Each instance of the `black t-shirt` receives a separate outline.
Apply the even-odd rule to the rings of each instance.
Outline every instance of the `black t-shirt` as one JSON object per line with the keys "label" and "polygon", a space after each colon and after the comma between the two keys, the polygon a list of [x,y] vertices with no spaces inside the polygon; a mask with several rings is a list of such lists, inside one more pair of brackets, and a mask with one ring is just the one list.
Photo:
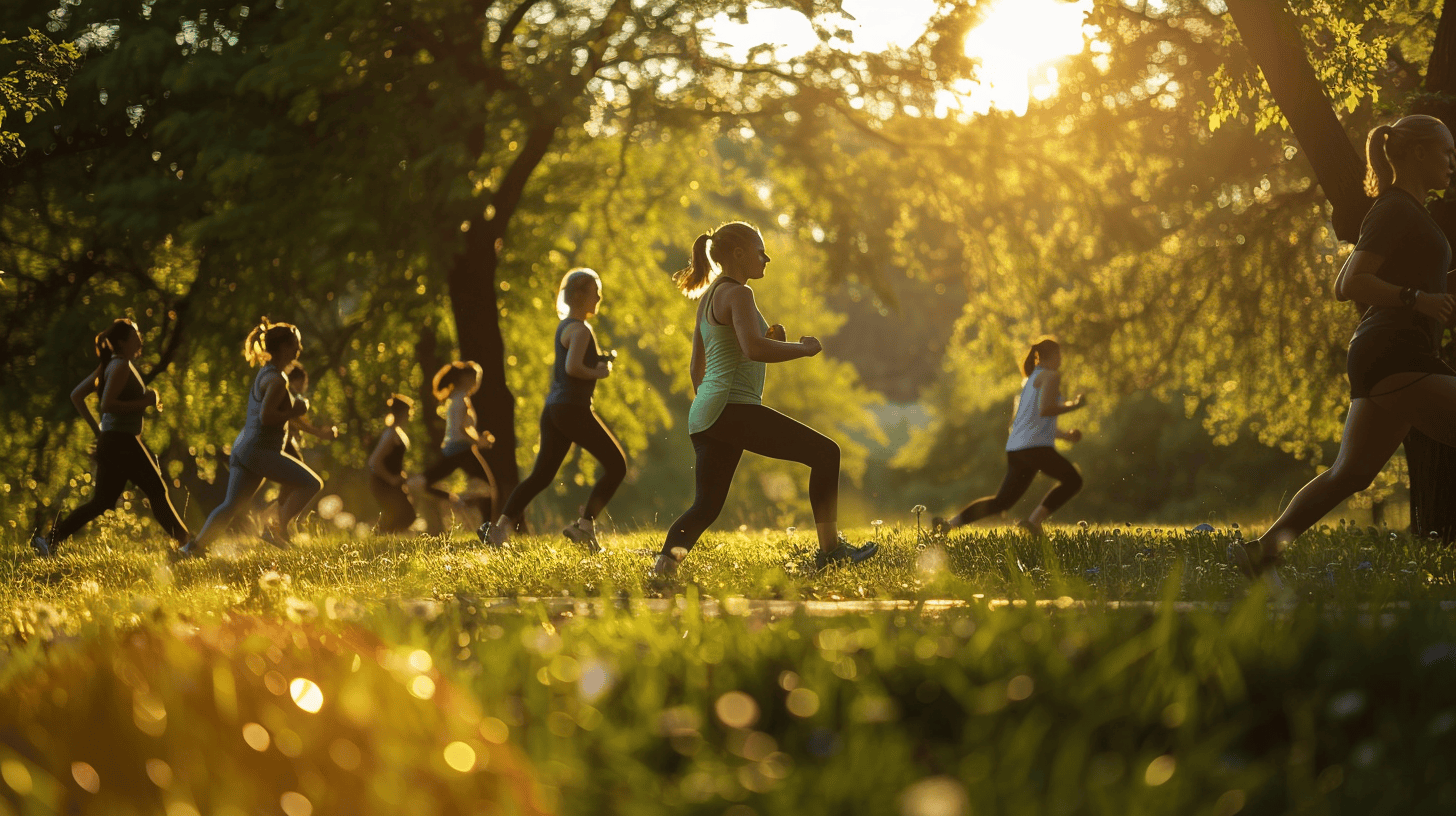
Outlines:
{"label": "black t-shirt", "polygon": [[[1445,294],[1447,290],[1447,274],[1451,264],[1451,247],[1441,229],[1422,204],[1406,191],[1392,186],[1378,197],[1362,222],[1356,251],[1366,251],[1382,256],[1385,260],[1375,274],[1382,280],[1400,287],[1413,287],[1427,293]],[[1439,346],[1443,328],[1437,321],[1403,306],[1367,306],[1355,333],[1354,338],[1376,331],[1417,329],[1427,336],[1432,348]]]}

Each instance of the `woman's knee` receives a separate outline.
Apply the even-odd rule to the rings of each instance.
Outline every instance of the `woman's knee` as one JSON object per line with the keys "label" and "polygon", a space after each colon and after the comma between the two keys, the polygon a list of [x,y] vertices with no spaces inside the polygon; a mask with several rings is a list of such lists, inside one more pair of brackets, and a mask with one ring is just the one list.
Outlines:
{"label": "woman's knee", "polygon": [[1379,474],[1379,470],[1370,470],[1366,468],[1342,467],[1336,465],[1323,475],[1329,483],[1343,491],[1353,494],[1364,490],[1371,486]]}
{"label": "woman's knee", "polygon": [[842,454],[839,444],[827,437],[821,437],[812,453],[813,459],[810,463],[812,468],[823,468],[837,472],[840,467]]}
{"label": "woman's knee", "polygon": [[1061,483],[1066,490],[1069,496],[1078,492],[1083,488],[1084,482],[1080,473],[1076,471],[1072,471],[1068,475]]}

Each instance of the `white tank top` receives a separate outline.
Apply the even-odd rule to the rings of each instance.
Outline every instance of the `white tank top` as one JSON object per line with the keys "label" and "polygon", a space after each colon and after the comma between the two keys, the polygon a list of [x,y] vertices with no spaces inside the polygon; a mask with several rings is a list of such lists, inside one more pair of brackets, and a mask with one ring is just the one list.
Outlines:
{"label": "white tank top", "polygon": [[1054,447],[1057,429],[1057,416],[1045,417],[1040,415],[1042,374],[1045,370],[1038,365],[1024,382],[1017,400],[1015,414],[1006,448],[1007,452],[1045,447]]}

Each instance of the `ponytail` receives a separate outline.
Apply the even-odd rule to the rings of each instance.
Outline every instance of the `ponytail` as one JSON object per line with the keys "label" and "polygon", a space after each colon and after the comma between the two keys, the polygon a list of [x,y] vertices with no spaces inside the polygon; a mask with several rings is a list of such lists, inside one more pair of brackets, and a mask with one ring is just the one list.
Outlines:
{"label": "ponytail", "polygon": [[690,265],[673,275],[674,283],[683,294],[695,299],[701,296],[714,276],[712,263],[709,257],[709,248],[713,237],[708,233],[704,233],[696,239],[693,246]]}
{"label": "ponytail", "polygon": [[131,335],[139,333],[135,324],[129,318],[118,318],[106,329],[95,336],[95,350],[103,366],[109,363],[117,351],[117,347]]}
{"label": "ponytail", "polygon": [[761,239],[757,229],[746,222],[736,221],[723,224],[713,232],[700,235],[694,242],[691,264],[673,275],[674,282],[681,292],[690,298],[698,299],[717,276],[735,248],[751,246],[753,239]]}
{"label": "ponytail", "polygon": [[408,415],[413,409],[414,404],[412,399],[402,394],[395,393],[386,399],[385,404],[389,414],[386,418],[386,425],[395,426],[401,413]]}
{"label": "ponytail", "polygon": [[1428,115],[1410,115],[1402,118],[1392,125],[1380,125],[1368,132],[1366,149],[1367,159],[1367,172],[1365,182],[1365,192],[1372,197],[1378,196],[1393,184],[1396,173],[1394,164],[1403,160],[1415,146],[1430,142],[1436,142],[1449,137],[1449,131],[1441,120]]}
{"label": "ponytail", "polygon": [[1394,179],[1394,169],[1386,151],[1395,128],[1388,125],[1381,125],[1371,130],[1368,135],[1366,148],[1367,160],[1367,171],[1364,184],[1366,195],[1376,197],[1391,185]]}
{"label": "ponytail", "polygon": [[1054,338],[1049,336],[1043,336],[1033,343],[1021,367],[1022,376],[1030,377],[1033,371],[1047,353],[1060,348],[1058,341]]}
{"label": "ponytail", "polygon": [[292,341],[301,343],[301,334],[295,325],[284,323],[272,323],[265,315],[259,324],[250,332],[245,340],[243,353],[246,361],[251,365],[261,365],[270,361],[273,352],[281,348],[284,343]]}
{"label": "ponytail", "polygon": [[106,368],[114,357],[120,344],[134,334],[140,334],[136,326],[129,318],[118,318],[106,329],[96,335],[94,339],[96,354],[100,360],[100,364],[97,385],[99,389]]}
{"label": "ponytail", "polygon": [[467,371],[473,371],[476,383],[470,393],[473,394],[480,387],[483,377],[483,370],[479,364],[473,361],[455,361],[442,367],[434,376],[431,384],[434,397],[438,400],[442,401],[448,398],[454,391],[458,383]]}

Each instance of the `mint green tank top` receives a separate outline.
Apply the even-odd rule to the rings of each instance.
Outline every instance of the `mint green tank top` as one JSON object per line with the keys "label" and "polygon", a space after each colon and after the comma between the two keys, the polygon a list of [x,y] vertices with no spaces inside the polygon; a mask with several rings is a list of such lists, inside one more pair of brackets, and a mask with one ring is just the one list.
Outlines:
{"label": "mint green tank top", "polygon": [[[705,373],[701,384],[696,393],[689,411],[688,430],[690,434],[705,431],[715,423],[728,403],[761,404],[767,364],[750,360],[740,347],[733,325],[712,325],[707,321],[712,308],[710,301],[703,307],[703,315],[698,328],[702,335],[705,348]],[[768,325],[759,315],[759,332],[767,333]],[[714,294],[715,285],[704,297],[711,298]]]}

